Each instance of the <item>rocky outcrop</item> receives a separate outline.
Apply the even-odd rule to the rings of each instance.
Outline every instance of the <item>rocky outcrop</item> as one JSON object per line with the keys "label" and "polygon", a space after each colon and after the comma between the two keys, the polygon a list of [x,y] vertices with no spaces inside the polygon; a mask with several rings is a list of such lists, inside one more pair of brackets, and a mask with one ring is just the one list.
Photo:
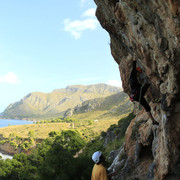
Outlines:
{"label": "rocky outcrop", "polygon": [[14,147],[9,144],[11,143],[5,142],[4,144],[0,144],[0,151],[5,153],[6,154],[12,155],[17,154],[19,154],[21,151],[21,149],[15,149]]}
{"label": "rocky outcrop", "polygon": [[0,144],[0,152],[2,152],[4,154],[11,155],[12,156],[16,154],[18,154],[22,152],[25,154],[29,154],[27,155],[31,154],[32,149],[35,149],[36,147],[36,146],[32,148],[30,148],[30,149],[26,151],[27,150],[22,150],[22,148],[18,148],[16,149],[8,142],[7,142],[3,144]]}
{"label": "rocky outcrop", "polygon": [[132,121],[126,133],[124,149],[127,155],[126,163],[122,169],[121,175],[117,178],[131,179],[136,178],[135,173],[141,179],[157,179],[157,180],[174,178],[177,179],[177,168],[179,167],[180,159],[180,95],[179,91],[180,87],[180,6],[180,0],[168,0],[148,1],[138,0],[134,1],[126,0],[94,0],[97,6],[96,15],[102,27],[109,32],[111,43],[111,52],[114,60],[118,63],[124,91],[129,95],[130,92],[128,80],[132,66],[132,57],[134,53],[137,58],[137,64],[142,68],[145,79],[150,82],[153,94],[161,99],[161,103],[157,104],[150,103],[150,99],[148,100],[152,108],[153,115],[160,124],[159,126],[153,126],[146,113],[146,112],[137,113],[137,117]]}
{"label": "rocky outcrop", "polygon": [[78,105],[73,108],[69,108],[64,114],[64,118],[66,117],[70,117],[74,115],[87,113],[88,112],[95,113],[96,111],[100,111],[103,113],[99,116],[96,117],[99,119],[101,116],[103,119],[103,114],[106,115],[117,116],[121,116],[122,114],[126,114],[131,112],[133,108],[133,104],[129,99],[129,98],[126,93],[122,92],[120,92],[110,96],[99,98],[97,98],[90,100],[85,101]]}
{"label": "rocky outcrop", "polygon": [[10,144],[12,143],[6,142],[2,144],[0,144],[0,152],[3,152],[3,154],[13,155],[18,154],[22,152],[25,154],[26,154],[30,155],[32,150],[37,148],[37,145],[36,144],[41,143],[43,140],[41,139],[38,140],[37,138],[36,142],[37,143],[33,146],[27,150],[22,149],[20,146],[17,148],[16,148],[12,145]]}

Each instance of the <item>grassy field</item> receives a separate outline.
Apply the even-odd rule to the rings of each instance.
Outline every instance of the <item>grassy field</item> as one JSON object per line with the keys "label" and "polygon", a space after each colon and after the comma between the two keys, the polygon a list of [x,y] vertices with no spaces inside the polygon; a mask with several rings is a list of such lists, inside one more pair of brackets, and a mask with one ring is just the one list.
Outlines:
{"label": "grassy field", "polygon": [[58,131],[68,129],[70,129],[70,123],[49,123],[45,124],[35,124],[19,125],[15,125],[2,128],[0,128],[0,134],[3,134],[3,137],[8,137],[10,133],[15,133],[19,136],[24,138],[28,137],[28,133],[31,129],[32,130],[35,132],[35,137],[38,138],[43,139],[47,137],[48,137],[48,133],[52,131]]}
{"label": "grassy field", "polygon": [[[4,137],[8,137],[10,133],[14,133],[21,137],[25,138],[28,137],[28,133],[31,129],[32,130],[35,132],[35,137],[39,139],[43,139],[48,137],[49,132],[54,131],[59,131],[64,130],[73,129],[73,126],[72,128],[71,123],[47,123],[43,124],[37,124],[19,125],[15,125],[2,128],[0,128],[0,134],[4,135],[2,136]],[[105,119],[100,119],[95,120],[93,124],[88,125],[84,125],[83,123],[77,127],[75,126],[74,128],[80,130],[84,130],[89,129],[87,130],[92,130],[96,133],[100,135],[101,131],[105,131],[113,124],[117,124],[119,120],[127,115],[128,114],[125,114],[120,117],[111,119],[108,117]]]}

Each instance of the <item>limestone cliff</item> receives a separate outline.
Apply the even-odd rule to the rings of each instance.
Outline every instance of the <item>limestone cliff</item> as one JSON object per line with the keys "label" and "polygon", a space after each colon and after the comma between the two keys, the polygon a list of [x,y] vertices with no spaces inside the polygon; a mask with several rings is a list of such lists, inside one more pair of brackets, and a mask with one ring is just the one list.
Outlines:
{"label": "limestone cliff", "polygon": [[[153,126],[146,113],[143,111],[137,114],[136,118],[132,121],[126,133],[124,150],[128,157],[124,166],[119,172],[117,179],[130,179],[134,178],[145,179],[175,179],[179,178],[176,172],[180,162],[180,95],[179,91],[180,85],[180,0],[153,0],[149,1],[139,0],[134,1],[126,0],[94,0],[97,6],[96,15],[102,27],[109,32],[111,43],[110,45],[113,58],[118,63],[124,91],[129,95],[130,91],[128,81],[132,64],[132,55],[135,53],[138,60],[138,64],[143,70],[144,75],[151,84],[152,90],[155,96],[161,98],[161,103],[157,104],[150,103],[153,115],[160,124],[159,126]],[[114,167],[110,168],[117,168],[114,162]],[[116,162],[121,161],[116,159]]]}

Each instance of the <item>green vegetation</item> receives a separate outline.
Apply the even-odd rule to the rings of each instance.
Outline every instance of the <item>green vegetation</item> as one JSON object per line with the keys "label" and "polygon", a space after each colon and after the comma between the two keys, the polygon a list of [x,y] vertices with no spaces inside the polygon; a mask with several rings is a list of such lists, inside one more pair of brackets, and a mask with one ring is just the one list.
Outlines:
{"label": "green vegetation", "polygon": [[[103,150],[105,153],[105,155],[108,155],[110,152],[111,151],[119,148],[124,142],[125,134],[126,130],[129,125],[131,121],[135,116],[133,113],[130,113],[129,115],[119,120],[117,125],[115,124],[111,125],[109,129],[107,131],[108,134],[108,131],[114,132],[114,133],[117,138],[114,139],[114,141],[110,142],[107,147]],[[105,131],[100,134],[105,137],[106,135]]]}
{"label": "green vegetation", "polygon": [[[55,130],[48,133],[49,135],[42,143],[38,144],[36,149],[33,149],[31,154],[29,155],[22,153],[14,155],[13,159],[0,160],[0,179],[7,180],[49,180],[83,180],[90,179],[91,175],[92,168],[94,163],[91,159],[92,153],[98,150],[102,150],[107,157],[110,151],[117,149],[123,144],[125,132],[132,118],[135,116],[132,113],[125,117],[119,120],[117,124],[111,125],[107,131],[100,134],[95,133],[91,128],[83,129]],[[8,138],[8,141],[12,143],[15,148],[17,143],[17,145],[21,144],[22,147],[27,150],[28,148],[33,146],[36,138],[36,134],[34,130],[30,129],[27,134],[27,138],[24,139],[19,137],[16,133],[11,133]],[[116,138],[105,147],[103,144],[106,137],[109,131],[113,132],[115,134]],[[34,125],[39,126],[38,123]],[[49,123],[50,125],[55,123]]]}
{"label": "green vegetation", "polygon": [[24,138],[20,137],[15,133],[10,133],[8,138],[1,140],[0,139],[0,144],[3,144],[7,142],[8,143],[16,150],[19,148],[23,149],[21,150],[26,150],[26,151],[31,148],[33,148],[36,144],[35,140],[34,131],[32,130],[31,129],[28,133],[29,138],[28,136],[28,138]]}
{"label": "green vegetation", "polygon": [[111,151],[114,150],[118,149],[122,146],[124,142],[124,138],[123,137],[119,139],[116,139],[108,144],[108,146],[104,149],[104,153],[107,157]]}
{"label": "green vegetation", "polygon": [[2,134],[4,138],[8,138],[9,136],[12,132],[16,134],[18,136],[22,138],[27,138],[29,137],[28,134],[29,131],[33,131],[36,139],[43,139],[47,138],[49,133],[53,130],[55,131],[59,131],[67,129],[71,129],[70,124],[71,123],[44,123],[42,124],[35,124],[19,125],[15,125],[2,128],[0,128],[0,134]]}
{"label": "green vegetation", "polygon": [[[81,119],[78,119],[74,117],[70,118],[58,118],[50,120],[37,121],[36,123],[32,124],[23,125],[9,126],[4,128],[0,128],[0,134],[3,134],[3,137],[8,138],[9,136],[12,132],[16,134],[18,136],[22,138],[28,138],[29,136],[27,132],[32,131],[34,138],[39,139],[44,139],[48,137],[50,132],[53,130],[54,131],[58,131],[74,129],[79,130],[89,139],[93,137],[96,133],[96,135],[100,135],[101,131],[106,131],[109,127],[109,126],[113,124],[117,124],[119,120],[120,119],[128,115],[124,114],[119,117],[103,119],[94,119],[96,120],[90,119],[86,119],[85,117]],[[92,111],[91,114],[93,114]]]}
{"label": "green vegetation", "polygon": [[35,180],[64,179],[62,180],[71,179],[86,179],[86,178],[90,179],[90,175],[89,171],[91,170],[93,164],[90,158],[82,156],[75,158],[72,156],[85,146],[86,142],[79,132],[74,130],[68,130],[63,132],[59,135],[45,139],[29,156],[22,153],[14,156],[12,160],[6,159],[5,161],[0,159],[0,178],[4,180],[8,180],[12,179],[14,180],[18,179],[27,180]]}
{"label": "green vegetation", "polygon": [[50,120],[41,120],[36,122],[36,124],[40,124],[51,123],[70,123],[70,126],[73,128],[78,128],[82,126],[87,127],[89,125],[93,125],[94,123],[94,121],[92,120],[85,120],[87,119],[81,120],[73,118],[68,117],[66,118],[58,118]]}
{"label": "green vegetation", "polygon": [[[106,156],[108,156],[111,151],[120,148],[120,147],[124,142],[125,134],[126,130],[129,125],[131,121],[135,116],[133,113],[130,113],[130,114],[123,118],[118,121],[118,124],[114,124],[110,126],[106,132],[104,131],[103,130],[99,136],[94,136],[94,138],[90,138],[92,139],[87,143],[86,147],[82,153],[90,158],[91,158],[91,156],[95,151],[99,150],[103,151]],[[106,147],[102,144],[104,144],[104,140],[106,137],[109,131],[112,133],[114,133],[115,137],[113,141],[109,142],[107,146]],[[118,129],[118,134],[117,132]]]}
{"label": "green vegetation", "polygon": [[4,144],[6,141],[7,140],[0,140],[0,144]]}

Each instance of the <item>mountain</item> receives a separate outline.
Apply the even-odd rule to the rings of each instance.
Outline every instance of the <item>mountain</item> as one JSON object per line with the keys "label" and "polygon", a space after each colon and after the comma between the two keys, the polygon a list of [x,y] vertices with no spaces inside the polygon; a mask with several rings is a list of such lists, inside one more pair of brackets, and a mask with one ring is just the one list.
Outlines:
{"label": "mountain", "polygon": [[51,93],[33,92],[27,95],[22,99],[19,101],[9,105],[2,114],[3,119],[4,118],[16,118],[20,119],[25,118],[23,119],[30,118],[40,118],[51,117],[64,116],[64,114],[69,108],[73,108],[79,105],[88,100],[92,100],[96,98],[105,97],[118,93],[122,91],[122,89],[117,87],[111,86],[104,84],[96,84],[92,85],[74,85],[68,86],[65,88],[53,90]]}
{"label": "mountain", "polygon": [[132,112],[133,106],[133,104],[129,101],[129,97],[124,92],[120,92],[109,96],[100,98],[96,98],[91,100],[84,101],[81,105],[78,105],[73,108],[69,108],[65,113],[64,116],[67,117],[73,116],[79,119],[86,117],[90,118],[94,114],[93,119],[96,117],[98,119],[109,117],[118,117],[122,115],[127,113]]}

